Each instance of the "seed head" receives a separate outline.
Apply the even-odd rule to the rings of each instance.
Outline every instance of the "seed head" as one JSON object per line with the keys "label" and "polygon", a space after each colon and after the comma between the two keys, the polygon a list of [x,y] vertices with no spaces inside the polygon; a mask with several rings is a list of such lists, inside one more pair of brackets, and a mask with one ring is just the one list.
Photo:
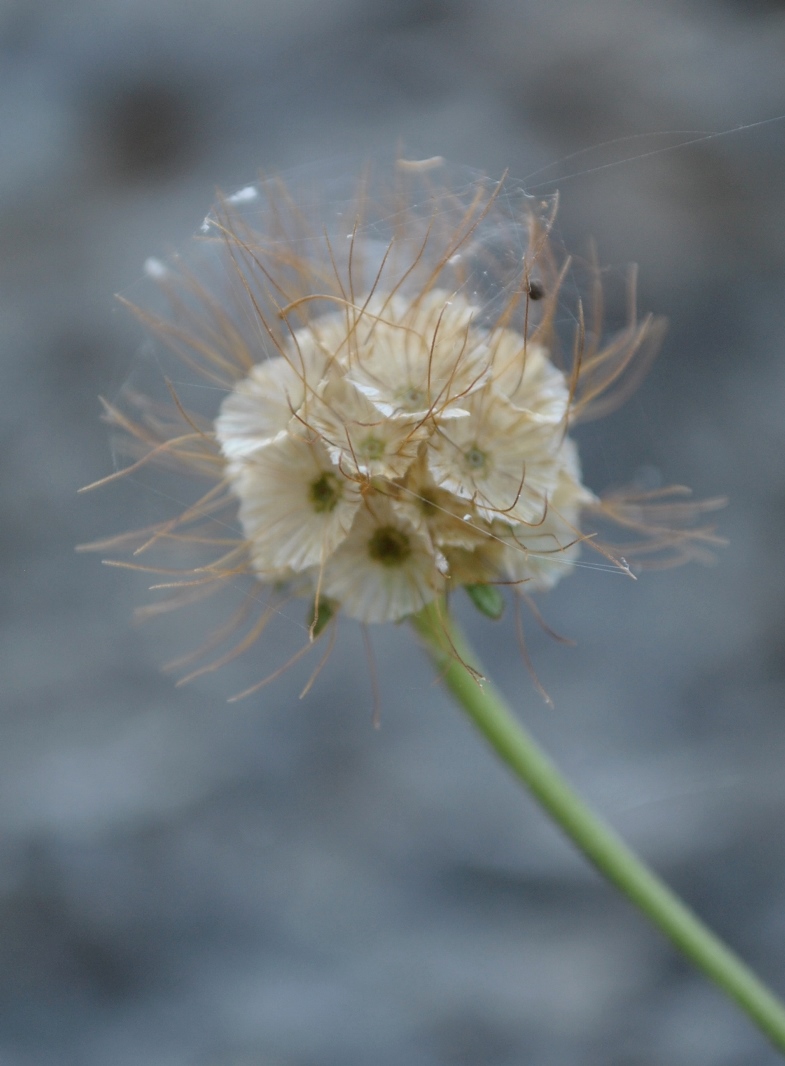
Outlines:
{"label": "seed head", "polygon": [[[593,269],[588,317],[579,301],[572,310],[572,337],[559,336],[556,323],[568,260],[559,261],[550,241],[556,201],[534,201],[510,181],[451,175],[437,160],[421,167],[400,159],[392,167],[362,174],[348,196],[303,180],[268,179],[218,203],[203,225],[193,261],[149,270],[166,306],[159,313],[133,308],[204,387],[201,396],[221,397],[215,408],[190,402],[197,392],[168,383],[170,403],[163,407],[138,392],[126,396],[132,415],[107,404],[107,419],[122,432],[134,471],[154,460],[209,479],[207,490],[181,515],[106,544],[135,547],[137,555],[185,541],[213,550],[215,556],[180,579],[173,604],[248,574],[268,589],[273,605],[288,597],[307,597],[312,639],[340,614],[367,623],[399,621],[440,596],[466,586],[475,604],[498,602],[477,589],[506,585],[514,593],[547,590],[570,572],[584,547],[624,570],[629,565],[612,546],[599,542],[592,523],[610,520],[634,534],[623,554],[678,560],[704,551],[712,531],[690,527],[702,508],[672,499],[673,492],[599,497],[584,485],[571,427],[580,420],[606,412],[623,399],[658,342],[661,325],[650,316],[637,320],[631,286],[629,324],[616,336],[602,339],[600,271]],[[240,523],[236,539],[225,537],[226,523]],[[247,634],[236,648],[251,646]]]}

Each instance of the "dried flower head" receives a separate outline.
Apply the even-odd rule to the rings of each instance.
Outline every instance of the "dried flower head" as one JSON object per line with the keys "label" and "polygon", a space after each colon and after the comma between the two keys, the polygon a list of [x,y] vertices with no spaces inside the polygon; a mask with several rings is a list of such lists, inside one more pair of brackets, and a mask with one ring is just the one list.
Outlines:
{"label": "dried flower head", "polygon": [[[633,556],[670,563],[703,554],[714,536],[693,522],[703,508],[683,502],[684,490],[598,497],[583,484],[577,449],[568,432],[576,422],[605,413],[626,397],[656,346],[661,324],[650,316],[637,320],[631,283],[628,324],[618,335],[603,339],[600,273],[593,267],[588,315],[579,300],[572,310],[572,337],[560,337],[556,321],[569,260],[559,261],[550,241],[556,201],[533,200],[512,183],[462,174],[454,181],[438,159],[418,164],[402,160],[378,173],[366,169],[347,196],[326,182],[268,179],[221,200],[204,221],[193,261],[147,262],[165,306],[158,312],[134,308],[202,389],[169,380],[166,404],[129,389],[121,406],[105,404],[106,419],[120,431],[133,463],[113,477],[157,462],[208,479],[207,489],[178,516],[92,547],[129,547],[137,557],[185,543],[213,554],[166,584],[176,592],[155,611],[186,603],[247,573],[269,591],[270,607],[255,621],[248,605],[210,642],[217,646],[241,625],[247,630],[230,650],[188,677],[215,667],[250,646],[282,600],[305,597],[311,641],[341,614],[364,623],[399,621],[460,586],[490,616],[501,614],[503,586],[518,594],[549,589],[571,570],[584,547],[624,570]],[[597,539],[595,525],[604,520],[628,531],[634,542],[614,547]]]}

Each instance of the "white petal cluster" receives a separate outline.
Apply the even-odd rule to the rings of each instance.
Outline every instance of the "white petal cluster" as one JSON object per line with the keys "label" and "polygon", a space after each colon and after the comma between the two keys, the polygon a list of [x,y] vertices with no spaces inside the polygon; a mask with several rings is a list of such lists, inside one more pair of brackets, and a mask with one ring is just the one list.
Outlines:
{"label": "white petal cluster", "polygon": [[214,426],[230,486],[240,502],[240,519],[254,570],[263,582],[298,581],[298,588],[326,598],[348,616],[368,623],[400,620],[444,592],[461,585],[504,583],[540,590],[551,587],[569,569],[580,549],[579,514],[595,498],[582,484],[576,448],[566,434],[570,402],[569,386],[544,349],[511,330],[482,328],[478,309],[461,295],[435,289],[414,297],[373,292],[294,330],[285,351],[258,364],[225,400]]}

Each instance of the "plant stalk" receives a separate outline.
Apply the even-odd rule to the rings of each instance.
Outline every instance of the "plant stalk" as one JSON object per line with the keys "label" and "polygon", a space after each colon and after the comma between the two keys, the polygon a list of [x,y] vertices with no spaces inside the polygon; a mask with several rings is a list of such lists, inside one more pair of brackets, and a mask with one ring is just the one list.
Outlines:
{"label": "plant stalk", "polygon": [[519,722],[490,683],[477,678],[477,659],[441,600],[426,606],[412,621],[446,685],[489,744],[590,862],[672,941],[674,945],[745,1011],[757,1026],[781,1052],[785,1052],[785,1004],[684,904],[678,896],[632,852],[619,836],[585,805]]}

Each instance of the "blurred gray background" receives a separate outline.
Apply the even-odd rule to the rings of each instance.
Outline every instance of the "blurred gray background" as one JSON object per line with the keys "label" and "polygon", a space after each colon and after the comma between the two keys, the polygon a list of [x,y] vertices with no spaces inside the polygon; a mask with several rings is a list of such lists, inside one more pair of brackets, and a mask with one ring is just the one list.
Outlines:
{"label": "blurred gray background", "polygon": [[640,263],[640,305],[671,320],[662,354],[642,389],[616,416],[580,430],[586,477],[594,489],[631,480],[643,468],[732,500],[719,523],[731,542],[716,566],[645,575],[638,583],[584,568],[542,603],[549,622],[578,642],[565,649],[530,625],[530,652],[557,708],[543,706],[522,665],[511,623],[465,618],[489,668],[572,780],[677,889],[780,991],[785,991],[785,628],[783,538],[785,515],[785,119],[668,151],[700,131],[723,131],[785,113],[785,8],[778,3],[588,0],[113,0],[5,0],[0,6],[0,395],[4,582],[0,740],[0,1063],[4,1066],[656,1066],[766,1066],[780,1060],[760,1036],[560,840],[446,700],[405,626],[374,633],[382,702],[382,731],[371,728],[372,694],[361,637],[350,623],[312,695],[298,703],[306,666],[238,706],[224,700],[300,647],[302,630],[285,628],[225,672],[176,690],[159,665],[188,645],[189,617],[146,629],[131,626],[148,582],[73,553],[73,544],[133,526],[143,505],[128,486],[76,498],[76,488],[112,470],[96,395],[114,395],[129,372],[141,335],[112,295],[135,285],[146,257],[186,246],[219,186],[229,193],[265,170],[404,146],[412,157],[440,154],[498,176],[505,167],[535,190],[561,189],[560,236],[580,252],[594,235],[604,264]]}

